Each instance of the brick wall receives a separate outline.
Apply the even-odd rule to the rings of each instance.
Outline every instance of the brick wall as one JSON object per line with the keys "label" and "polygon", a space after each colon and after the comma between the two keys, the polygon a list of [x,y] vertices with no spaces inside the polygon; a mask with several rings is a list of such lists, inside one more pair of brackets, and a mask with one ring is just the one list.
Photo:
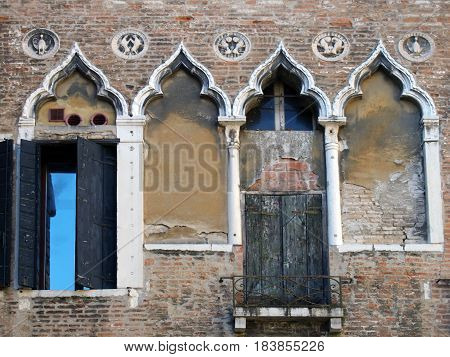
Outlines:
{"label": "brick wall", "polygon": [[[218,86],[232,99],[246,85],[253,70],[274,51],[279,41],[283,40],[291,55],[312,73],[318,86],[331,98],[346,84],[350,71],[366,59],[378,40],[382,39],[392,56],[414,74],[417,81],[434,99],[441,121],[441,143],[446,237],[450,235],[450,162],[447,117],[448,92],[445,73],[449,49],[446,45],[448,22],[448,4],[444,1],[396,1],[358,2],[342,0],[332,2],[235,0],[226,2],[192,0],[180,1],[101,1],[89,2],[67,1],[21,1],[6,0],[1,2],[0,31],[0,133],[15,133],[17,122],[27,96],[40,85],[45,75],[66,57],[74,41],[78,42],[86,57],[106,74],[112,85],[123,94],[129,103],[146,83],[153,70],[172,53],[182,40],[193,55],[212,72]],[[20,293],[9,289],[0,292],[0,335],[232,335],[231,300],[229,283],[218,284],[218,277],[242,273],[242,254],[202,253],[189,254],[146,252],[145,257],[145,289],[140,292],[137,307],[131,308],[130,296],[106,298],[21,298]],[[449,335],[449,288],[435,284],[437,279],[450,277],[450,242],[447,238],[444,253],[332,253],[331,271],[354,279],[343,289],[346,314],[343,335]],[[236,63],[222,61],[215,56],[212,46],[214,35],[229,29],[236,29],[248,35],[252,43],[252,51],[244,61]],[[50,28],[60,36],[61,46],[55,57],[42,61],[34,60],[24,55],[21,44],[22,36],[35,27]],[[317,33],[326,30],[336,30],[346,35],[351,44],[350,54],[340,62],[325,62],[318,60],[311,51],[311,41]],[[115,32],[129,27],[145,31],[149,38],[149,51],[140,59],[128,61],[117,58],[111,50],[110,41]],[[421,63],[412,63],[402,58],[396,50],[397,42],[405,33],[418,30],[430,34],[436,42],[436,51],[430,59]],[[273,325],[257,327],[255,334],[274,329]],[[424,283],[431,287],[431,299],[425,299]],[[301,327],[295,327],[296,333],[303,334]],[[280,326],[280,333],[286,333],[285,326]]]}
{"label": "brick wall", "polygon": [[0,335],[29,336],[161,336],[169,335],[188,336],[220,336],[233,335],[231,284],[229,279],[219,283],[220,277],[226,277],[239,272],[242,261],[239,249],[234,253],[190,253],[168,252],[147,252],[144,257],[145,273],[147,277],[145,288],[139,292],[139,297],[133,299],[130,295],[110,297],[28,297],[29,293],[8,289],[0,294]]}
{"label": "brick wall", "polygon": [[341,272],[343,276],[351,277],[351,281],[343,285],[343,303],[345,308],[344,335],[371,336],[448,336],[450,332],[450,326],[448,322],[448,286],[440,286],[436,282],[441,273],[440,268],[443,263],[443,255],[436,253],[374,252],[365,252],[340,254],[333,251],[331,255],[331,271]]}
{"label": "brick wall", "polygon": [[317,190],[317,176],[311,169],[309,163],[300,160],[290,159],[282,159],[274,164],[263,168],[260,179],[257,179],[253,185],[249,187],[249,191],[304,191]]}

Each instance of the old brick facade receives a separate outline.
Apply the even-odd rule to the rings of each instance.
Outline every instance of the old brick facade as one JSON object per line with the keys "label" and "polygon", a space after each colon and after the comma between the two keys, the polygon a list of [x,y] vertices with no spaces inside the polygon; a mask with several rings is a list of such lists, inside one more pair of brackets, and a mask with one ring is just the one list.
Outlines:
{"label": "old brick facade", "polygon": [[[440,122],[440,152],[445,238],[442,251],[393,250],[389,245],[427,244],[422,157],[418,152],[402,177],[394,175],[396,168],[381,168],[386,175],[378,189],[342,175],[341,190],[343,244],[364,244],[371,248],[342,250],[330,245],[330,274],[346,277],[342,287],[344,314],[342,336],[448,336],[450,332],[450,191],[450,164],[447,117],[448,106],[447,35],[449,4],[445,1],[326,1],[322,2],[269,0],[217,1],[187,0],[149,1],[66,1],[0,0],[0,136],[17,139],[19,119],[27,98],[41,83],[46,75],[66,58],[76,41],[88,60],[102,70],[112,86],[123,95],[129,105],[148,81],[154,70],[173,53],[182,41],[194,58],[210,71],[218,87],[232,100],[247,85],[253,71],[271,55],[282,41],[292,57],[312,74],[316,85],[332,100],[348,83],[348,75],[368,58],[380,39],[392,57],[413,75],[418,85],[433,99]],[[118,289],[116,293],[90,296],[81,292],[59,296],[11,287],[0,290],[0,336],[177,336],[234,336],[231,282],[219,278],[244,274],[244,247],[236,244],[231,251],[143,250],[144,287],[136,289]],[[245,192],[296,191],[314,191],[325,188],[324,160],[318,163],[318,156],[323,156],[322,139],[310,133],[308,138],[292,133],[295,138],[267,137],[251,139],[262,147],[267,141],[276,144],[275,157],[256,168],[248,168],[241,152],[241,184]],[[247,335],[313,335],[328,334],[324,321],[271,321],[247,322]],[[47,28],[58,34],[61,47],[55,56],[44,60],[32,59],[23,53],[22,40],[26,33],[35,28]],[[350,53],[338,62],[319,61],[311,49],[311,42],[318,33],[326,30],[342,32],[350,42]],[[126,28],[134,28],[147,34],[150,46],[144,56],[131,60],[117,58],[111,48],[112,35]],[[223,31],[241,31],[251,40],[251,52],[240,62],[227,62],[217,57],[213,49],[214,38]],[[397,50],[398,40],[407,33],[416,31],[427,33],[433,38],[436,47],[432,56],[424,62],[411,62],[402,57]],[[168,243],[225,243],[227,234],[223,230],[226,211],[207,232],[179,233],[193,240],[169,237]],[[312,143],[307,155],[297,155],[304,144],[285,149],[283,142]],[[378,142],[373,147],[374,157],[364,157],[363,168],[372,169],[371,160],[377,160],[377,150],[385,144]],[[213,213],[221,211],[226,193],[214,197]],[[159,238],[150,237],[147,228],[144,244],[159,242]],[[248,142],[252,135],[241,132],[241,148]],[[115,137],[110,133],[89,133],[90,137]],[[58,133],[53,138],[67,138],[67,133]],[[359,146],[370,145],[361,136]],[[197,207],[196,216],[209,207]],[[342,134],[350,142],[352,131]],[[214,133],[223,139],[223,128]],[[145,217],[147,226],[156,217]],[[11,265],[14,270],[15,260],[12,253]],[[169,220],[165,224],[179,225]],[[13,227],[17,218],[13,213]]]}

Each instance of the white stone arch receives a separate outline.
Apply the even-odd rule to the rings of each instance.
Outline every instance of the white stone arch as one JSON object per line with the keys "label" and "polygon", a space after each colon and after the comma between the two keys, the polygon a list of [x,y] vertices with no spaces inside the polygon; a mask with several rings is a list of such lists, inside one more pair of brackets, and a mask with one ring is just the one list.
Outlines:
{"label": "white stone arch", "polygon": [[201,95],[208,96],[214,101],[218,108],[219,112],[219,116],[229,116],[231,112],[231,105],[228,96],[219,88],[216,85],[213,77],[209,70],[196,60],[189,52],[182,42],[168,60],[155,69],[151,76],[147,85],[139,91],[133,101],[131,110],[133,117],[141,117],[145,115],[145,108],[148,103],[155,98],[163,96],[163,92],[161,86],[163,80],[179,69],[183,67],[190,73],[199,79],[202,86],[201,91]]}
{"label": "white stone arch", "polygon": [[128,105],[124,97],[116,90],[111,86],[107,78],[103,72],[89,61],[82,53],[77,43],[75,43],[72,48],[70,54],[55,68],[46,75],[40,87],[33,92],[27,99],[23,108],[22,114],[19,120],[19,127],[24,126],[34,126],[36,118],[36,105],[47,99],[54,98],[56,87],[59,81],[67,77],[77,69],[96,84],[98,96],[109,100],[113,105],[116,111],[117,119],[128,118]]}
{"label": "white stone arch", "polygon": [[375,48],[369,58],[352,71],[349,78],[348,85],[337,94],[333,102],[333,115],[336,117],[344,117],[344,109],[349,100],[362,95],[361,85],[362,81],[376,71],[381,67],[385,69],[390,75],[398,79],[402,85],[402,92],[401,96],[410,98],[418,104],[422,111],[422,117],[425,119],[435,119],[437,118],[435,105],[431,97],[426,92],[416,85],[414,77],[408,70],[393,59],[386,49],[381,39]]}
{"label": "white stone arch", "polygon": [[443,218],[439,140],[439,118],[436,112],[435,104],[429,94],[418,86],[412,74],[404,67],[392,58],[380,40],[368,59],[353,70],[349,78],[348,85],[337,94],[333,102],[333,120],[338,120],[345,123],[345,106],[351,99],[362,95],[361,85],[362,81],[380,68],[384,68],[388,74],[399,80],[402,85],[402,92],[401,97],[409,99],[418,104],[421,110],[421,122],[423,126],[423,149],[425,180],[427,225],[428,229],[427,236],[428,242],[440,244],[444,243],[443,224]]}
{"label": "white stone arch", "polygon": [[306,68],[294,60],[290,55],[281,41],[274,53],[263,63],[255,69],[250,78],[248,86],[241,90],[236,97],[233,104],[233,116],[238,117],[245,116],[250,106],[259,98],[263,95],[263,86],[271,76],[275,74],[278,69],[282,68],[291,73],[300,80],[301,86],[299,93],[313,98],[318,105],[319,117],[328,118],[331,114],[331,105],[329,100],[325,93],[316,86],[312,75]]}

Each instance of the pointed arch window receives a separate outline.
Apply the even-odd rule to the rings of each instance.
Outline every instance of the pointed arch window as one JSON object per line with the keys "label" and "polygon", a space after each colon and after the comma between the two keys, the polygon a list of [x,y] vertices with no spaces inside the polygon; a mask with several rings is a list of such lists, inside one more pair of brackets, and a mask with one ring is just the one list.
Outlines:
{"label": "pointed arch window", "polygon": [[[141,246],[142,218],[140,208],[141,198],[139,194],[140,181],[136,172],[142,147],[141,141],[143,120],[130,119],[126,99],[112,87],[103,72],[90,63],[75,43],[67,58],[46,76],[41,86],[27,98],[19,124],[18,150],[19,160],[18,197],[19,201],[17,233],[17,253],[14,253],[17,286],[35,289],[73,289],[78,290],[97,289],[138,288],[142,287],[143,268]],[[116,126],[117,138],[102,139],[96,142],[82,138],[52,141],[53,128],[47,115],[43,116],[41,132],[34,132],[38,121],[38,111],[45,105],[59,96],[57,87],[77,72],[87,80],[95,92],[88,92],[91,96],[103,100],[112,107],[111,124]],[[58,195],[57,189],[52,190],[52,182],[48,178],[54,174],[70,175],[77,206],[70,213],[75,222],[75,244],[71,243],[70,250],[75,257],[70,263],[70,268],[75,270],[75,274],[70,273],[71,285],[53,286],[47,276],[55,250],[46,246],[56,235],[45,230],[52,225],[49,221],[53,196]],[[90,118],[91,125],[109,125],[107,117],[96,110],[93,115],[78,115],[87,123]],[[67,119],[80,111],[67,109],[65,114],[54,115],[55,120]],[[86,86],[82,82],[75,87],[86,93]],[[73,127],[72,135],[83,135]],[[72,107],[85,109],[84,103]],[[72,153],[69,161],[67,152]],[[136,237],[130,242],[129,236]]]}
{"label": "pointed arch window", "polygon": [[244,129],[251,130],[283,130],[312,131],[315,127],[315,116],[314,103],[308,97],[299,95],[293,87],[280,80],[276,80],[264,89],[262,98],[258,106],[250,110],[247,114],[247,122]]}

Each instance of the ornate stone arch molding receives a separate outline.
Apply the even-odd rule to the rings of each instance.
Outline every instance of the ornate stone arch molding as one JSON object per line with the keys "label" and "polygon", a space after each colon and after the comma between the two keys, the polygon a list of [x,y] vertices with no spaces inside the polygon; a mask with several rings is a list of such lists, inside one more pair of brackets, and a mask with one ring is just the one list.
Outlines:
{"label": "ornate stone arch molding", "polygon": [[272,55],[253,72],[250,78],[248,86],[239,92],[233,103],[233,116],[237,117],[244,116],[251,105],[255,100],[263,95],[263,86],[276,72],[280,68],[284,69],[300,80],[301,84],[300,94],[306,95],[311,97],[318,103],[319,117],[328,118],[331,114],[331,105],[329,100],[325,93],[317,87],[311,74],[306,68],[294,60],[290,55],[282,42],[280,42],[279,46]]}
{"label": "ornate stone arch molding", "polygon": [[338,93],[335,98],[333,104],[333,115],[336,117],[344,117],[344,109],[349,100],[355,97],[362,95],[361,82],[381,67],[383,67],[386,71],[399,80],[402,84],[402,96],[411,98],[420,105],[422,112],[423,119],[437,119],[436,111],[434,103],[431,97],[425,91],[418,87],[412,74],[405,68],[393,59],[386,49],[381,40],[380,40],[370,56],[367,60],[354,69],[349,78],[349,84]]}
{"label": "ornate stone arch molding", "polygon": [[181,67],[183,67],[192,74],[199,79],[202,85],[201,94],[212,98],[217,105],[219,110],[219,116],[229,116],[231,112],[231,105],[229,99],[225,93],[219,88],[215,84],[214,78],[207,68],[193,58],[182,42],[177,49],[167,61],[159,66],[152,74],[148,83],[137,95],[134,100],[132,106],[132,112],[133,116],[140,117],[145,115],[145,108],[148,102],[163,95],[161,84],[165,78],[169,76]]}
{"label": "ornate stone arch molding", "polygon": [[35,126],[36,105],[44,100],[55,97],[55,91],[57,83],[62,79],[67,77],[77,69],[95,83],[98,91],[98,96],[108,99],[113,105],[117,114],[117,119],[128,117],[128,106],[124,96],[112,87],[104,73],[90,62],[82,53],[77,43],[75,43],[69,55],[63,60],[61,64],[48,73],[41,86],[28,97],[25,103],[21,117],[19,121],[19,126]]}
{"label": "ornate stone arch molding", "polygon": [[439,137],[439,118],[436,112],[435,104],[427,92],[417,86],[416,82],[412,74],[405,68],[393,59],[386,49],[381,40],[380,41],[368,59],[356,68],[350,75],[348,85],[339,92],[336,96],[333,103],[333,120],[338,120],[345,123],[345,107],[349,100],[362,95],[361,84],[362,81],[381,67],[385,69],[388,73],[398,79],[402,84],[402,97],[410,98],[417,103],[420,107],[422,115],[423,135],[423,148],[425,179],[428,238],[428,243],[442,244],[444,242],[443,225],[443,217],[441,181]]}

